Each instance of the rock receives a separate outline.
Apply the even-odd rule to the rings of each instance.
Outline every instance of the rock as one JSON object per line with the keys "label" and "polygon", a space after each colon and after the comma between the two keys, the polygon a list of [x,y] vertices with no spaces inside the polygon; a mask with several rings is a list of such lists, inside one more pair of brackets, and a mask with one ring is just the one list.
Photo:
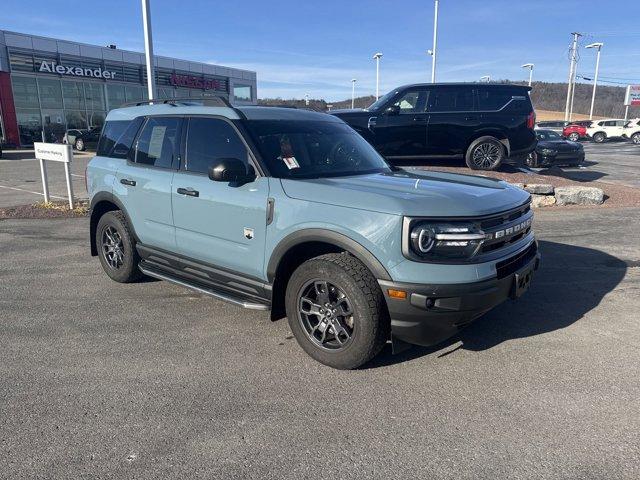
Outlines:
{"label": "rock", "polygon": [[554,189],[553,185],[549,184],[524,184],[524,190],[532,194],[548,195],[552,195],[554,193]]}
{"label": "rock", "polygon": [[556,198],[552,195],[546,195],[532,194],[532,202],[531,204],[532,208],[537,208],[551,206],[556,203]]}
{"label": "rock", "polygon": [[563,187],[558,187],[555,189],[556,205],[598,205],[604,203],[604,193],[602,189],[593,187],[571,186],[567,186]]}

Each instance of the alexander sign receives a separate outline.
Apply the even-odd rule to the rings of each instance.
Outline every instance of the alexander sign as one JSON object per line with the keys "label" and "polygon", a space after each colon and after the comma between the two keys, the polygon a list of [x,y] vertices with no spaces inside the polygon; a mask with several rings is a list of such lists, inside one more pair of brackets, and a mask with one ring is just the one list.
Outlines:
{"label": "alexander sign", "polygon": [[223,90],[224,88],[221,81],[213,79],[209,79],[188,75],[179,75],[174,73],[170,77],[170,84],[174,86],[190,88],[195,88],[207,90]]}
{"label": "alexander sign", "polygon": [[42,61],[39,70],[40,72],[49,73],[55,73],[63,75],[90,77],[104,79],[115,79],[116,71],[103,70],[101,67],[95,68],[88,68],[77,66],[60,65],[55,62]]}

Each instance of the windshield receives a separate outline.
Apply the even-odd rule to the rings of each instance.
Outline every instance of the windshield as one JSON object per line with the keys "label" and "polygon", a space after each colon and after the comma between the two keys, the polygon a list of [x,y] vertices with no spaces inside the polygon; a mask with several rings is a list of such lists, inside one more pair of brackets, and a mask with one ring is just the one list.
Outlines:
{"label": "windshield", "polygon": [[549,130],[539,130],[536,132],[538,140],[556,140],[561,139],[561,136],[557,133],[553,131]]}
{"label": "windshield", "polygon": [[334,122],[312,121],[253,120],[244,122],[272,176],[280,178],[311,178],[354,175],[373,173],[388,172],[392,170],[385,161],[366,140],[345,124]]}
{"label": "windshield", "polygon": [[367,109],[368,110],[376,110],[380,108],[390,100],[397,92],[395,91],[391,91],[381,97],[370,105]]}

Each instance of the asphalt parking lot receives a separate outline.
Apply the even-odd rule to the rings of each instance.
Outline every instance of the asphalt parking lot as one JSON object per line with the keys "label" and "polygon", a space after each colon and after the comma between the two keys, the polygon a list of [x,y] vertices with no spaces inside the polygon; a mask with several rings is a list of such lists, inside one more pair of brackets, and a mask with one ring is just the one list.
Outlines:
{"label": "asphalt parking lot", "polygon": [[0,220],[0,478],[8,478],[429,478],[640,478],[640,367],[638,317],[640,298],[639,209],[555,209],[538,212],[536,226],[544,259],[530,291],[517,302],[509,302],[492,311],[453,340],[435,349],[416,348],[395,357],[387,350],[374,362],[357,371],[336,371],[314,362],[297,346],[285,321],[271,322],[265,313],[246,311],[165,282],[120,285],[107,279],[96,259],[88,256],[87,219]]}

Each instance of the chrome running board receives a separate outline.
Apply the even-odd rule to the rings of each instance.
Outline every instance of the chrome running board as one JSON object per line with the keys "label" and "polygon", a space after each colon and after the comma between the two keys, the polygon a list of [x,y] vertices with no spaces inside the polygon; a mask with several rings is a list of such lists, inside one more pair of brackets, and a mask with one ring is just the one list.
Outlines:
{"label": "chrome running board", "polygon": [[194,290],[198,292],[229,303],[248,309],[266,311],[270,309],[269,305],[265,304],[248,301],[232,297],[207,288],[194,285],[182,280],[139,266],[140,271],[144,274],[157,279],[166,281]]}

